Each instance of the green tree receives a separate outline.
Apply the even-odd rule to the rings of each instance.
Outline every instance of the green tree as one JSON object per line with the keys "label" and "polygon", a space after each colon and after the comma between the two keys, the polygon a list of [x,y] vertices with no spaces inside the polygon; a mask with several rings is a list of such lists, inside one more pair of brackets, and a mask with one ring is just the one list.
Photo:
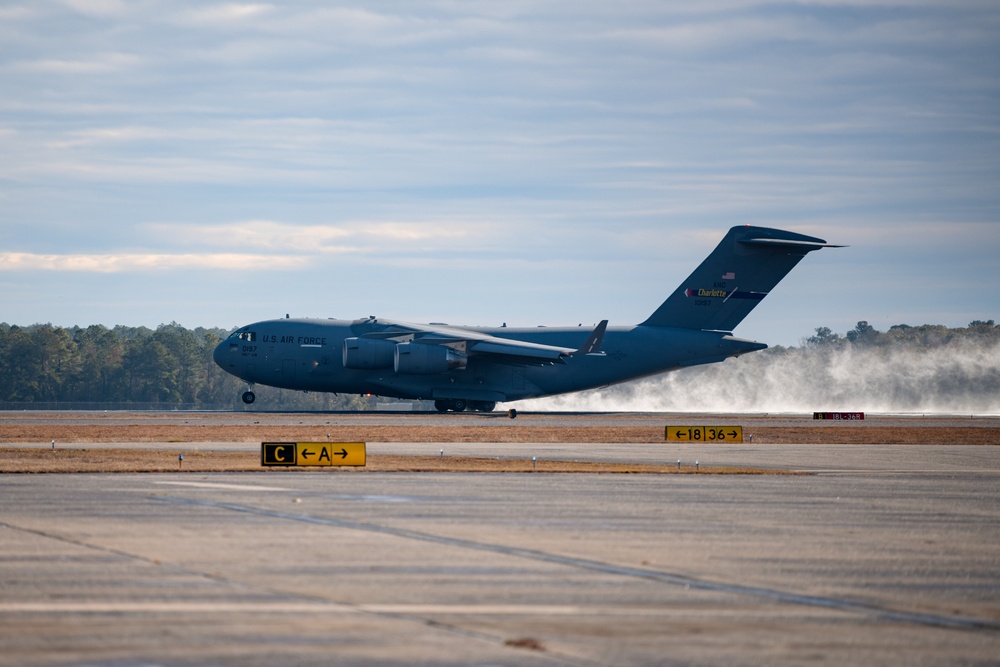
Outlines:
{"label": "green tree", "polygon": [[85,329],[76,328],[73,337],[80,359],[80,364],[78,372],[73,380],[73,390],[70,400],[106,402],[127,400],[123,386],[122,361],[124,350],[124,343],[115,333],[100,325],[92,325]]}
{"label": "green tree", "polygon": [[809,337],[806,341],[807,344],[813,346],[831,345],[839,342],[842,340],[839,334],[834,333],[829,327],[819,327],[815,329],[816,335]]}
{"label": "green tree", "polygon": [[852,331],[847,332],[846,336],[849,341],[856,344],[871,344],[875,342],[878,336],[879,332],[866,321],[859,321]]}
{"label": "green tree", "polygon": [[132,341],[129,345],[123,359],[123,367],[128,383],[128,400],[135,402],[181,402],[177,379],[179,372],[177,359],[163,343],[151,337]]}
{"label": "green tree", "polygon": [[1,347],[3,363],[1,381],[6,400],[33,402],[63,400],[66,393],[66,379],[77,372],[79,359],[69,334],[63,329],[47,324],[29,328],[11,327],[5,330],[4,341]]}

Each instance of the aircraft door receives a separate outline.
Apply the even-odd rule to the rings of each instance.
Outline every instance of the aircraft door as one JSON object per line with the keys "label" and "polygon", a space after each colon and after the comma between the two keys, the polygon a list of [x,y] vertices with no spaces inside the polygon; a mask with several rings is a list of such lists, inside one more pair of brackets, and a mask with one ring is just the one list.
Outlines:
{"label": "aircraft door", "polygon": [[296,371],[296,365],[295,360],[289,359],[284,359],[282,362],[282,377],[285,382],[291,381],[295,379]]}

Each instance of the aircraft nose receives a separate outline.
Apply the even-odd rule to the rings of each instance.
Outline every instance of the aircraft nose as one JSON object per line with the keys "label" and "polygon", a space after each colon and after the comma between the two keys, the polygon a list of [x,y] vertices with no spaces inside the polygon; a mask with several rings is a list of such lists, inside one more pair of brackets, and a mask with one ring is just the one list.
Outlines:
{"label": "aircraft nose", "polygon": [[215,348],[213,352],[213,359],[217,365],[224,368],[225,355],[228,353],[230,344],[228,340],[222,340]]}

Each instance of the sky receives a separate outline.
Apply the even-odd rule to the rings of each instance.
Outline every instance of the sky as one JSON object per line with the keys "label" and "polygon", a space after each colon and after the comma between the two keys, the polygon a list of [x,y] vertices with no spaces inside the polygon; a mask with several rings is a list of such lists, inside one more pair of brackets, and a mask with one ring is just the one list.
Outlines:
{"label": "sky", "polygon": [[12,0],[0,4],[0,323],[21,324],[223,327],[283,316],[352,319],[371,315],[416,322],[515,326],[637,323],[645,319],[736,224],[780,227],[850,246],[811,253],[738,328],[736,334],[771,344],[797,345],[822,325],[842,334],[864,319],[881,331],[895,324],[965,326],[972,320],[1000,319],[1000,4],[994,0],[777,2],[418,1],[242,3],[170,0]]}

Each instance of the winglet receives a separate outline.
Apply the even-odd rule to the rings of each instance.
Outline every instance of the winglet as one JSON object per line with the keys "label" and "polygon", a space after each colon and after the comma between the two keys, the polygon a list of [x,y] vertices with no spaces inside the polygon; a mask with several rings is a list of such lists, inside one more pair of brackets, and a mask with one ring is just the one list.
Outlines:
{"label": "winglet", "polygon": [[581,347],[569,356],[603,354],[601,347],[608,323],[608,320],[602,320],[596,327]]}

